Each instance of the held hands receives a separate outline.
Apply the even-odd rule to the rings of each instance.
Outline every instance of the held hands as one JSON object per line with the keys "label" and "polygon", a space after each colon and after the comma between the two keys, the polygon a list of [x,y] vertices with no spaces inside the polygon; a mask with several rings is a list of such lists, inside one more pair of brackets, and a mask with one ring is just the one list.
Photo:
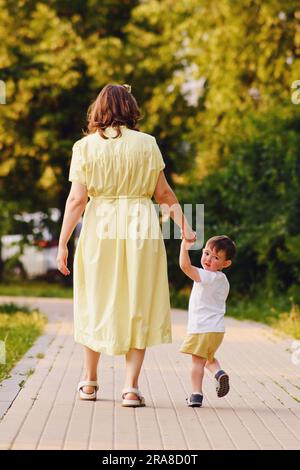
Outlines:
{"label": "held hands", "polygon": [[56,260],[57,264],[57,267],[60,272],[66,276],[70,274],[70,271],[67,266],[68,250],[67,246],[59,246]]}
{"label": "held hands", "polygon": [[197,238],[197,234],[192,229],[188,228],[181,231],[181,234],[182,244],[188,249],[194,244]]}
{"label": "held hands", "polygon": [[188,250],[194,245],[195,241],[187,241],[187,240],[183,238],[182,241],[182,245],[184,249]]}

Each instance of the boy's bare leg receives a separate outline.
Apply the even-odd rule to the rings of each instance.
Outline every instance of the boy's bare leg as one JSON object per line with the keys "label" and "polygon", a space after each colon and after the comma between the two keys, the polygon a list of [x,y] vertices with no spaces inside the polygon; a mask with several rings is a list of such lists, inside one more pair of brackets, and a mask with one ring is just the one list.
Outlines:
{"label": "boy's bare leg", "polygon": [[206,368],[213,374],[216,381],[216,389],[217,395],[219,398],[226,396],[230,389],[229,381],[229,377],[227,373],[223,370],[222,370],[219,362],[214,357],[214,361],[207,361],[205,365]]}
{"label": "boy's bare leg", "polygon": [[205,368],[207,368],[211,373],[215,375],[221,368],[220,364],[216,358],[215,357],[213,361],[209,361],[207,360],[205,364]]}
{"label": "boy's bare leg", "polygon": [[204,358],[194,355],[192,355],[192,360],[191,377],[192,387],[193,393],[201,393],[202,395],[202,386],[204,373],[204,369],[206,362],[206,358]]}

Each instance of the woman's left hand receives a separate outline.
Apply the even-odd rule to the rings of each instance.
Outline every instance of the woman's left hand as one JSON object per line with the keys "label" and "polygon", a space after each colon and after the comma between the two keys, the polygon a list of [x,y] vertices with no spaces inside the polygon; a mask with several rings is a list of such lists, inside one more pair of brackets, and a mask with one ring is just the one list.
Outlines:
{"label": "woman's left hand", "polygon": [[197,233],[192,230],[191,228],[188,228],[183,231],[182,229],[181,232],[181,237],[182,241],[184,239],[188,242],[190,242],[195,243],[197,239]]}
{"label": "woman's left hand", "polygon": [[70,274],[70,271],[67,266],[68,250],[67,246],[62,246],[64,247],[59,246],[56,260],[57,264],[57,267],[60,272],[66,276]]}

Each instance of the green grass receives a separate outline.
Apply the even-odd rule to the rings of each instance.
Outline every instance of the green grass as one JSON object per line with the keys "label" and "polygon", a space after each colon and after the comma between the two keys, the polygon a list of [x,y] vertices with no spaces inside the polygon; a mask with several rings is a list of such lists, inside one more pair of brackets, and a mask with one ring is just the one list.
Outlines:
{"label": "green grass", "polygon": [[280,331],[282,331],[300,341],[300,317],[299,306],[293,303],[289,311],[281,313],[278,319],[274,319],[274,321],[270,323],[273,327]]}
{"label": "green grass", "polygon": [[[0,340],[5,341],[6,357],[6,364],[0,364],[0,381],[8,377],[9,377],[9,372],[20,359],[33,344],[37,338],[37,337],[41,335],[47,320],[45,316],[37,309],[31,309],[27,307],[21,307],[12,303],[8,304],[0,304]],[[33,374],[33,370],[29,370],[29,374]]]}
{"label": "green grass", "polygon": [[[227,303],[227,315],[242,320],[252,320],[266,324],[297,339],[300,339],[300,313],[299,306],[294,303],[292,299],[282,294],[275,295],[261,291],[252,296],[241,296],[230,294]],[[187,309],[190,290],[190,288],[178,291],[170,288],[171,302],[172,308],[178,308]]]}
{"label": "green grass", "polygon": [[279,318],[281,314],[291,307],[291,303],[287,297],[283,295],[274,296],[264,292],[260,292],[252,296],[251,295],[247,296],[229,295],[227,303],[227,314],[238,319],[248,319],[264,323],[269,325]]}
{"label": "green grass", "polygon": [[300,317],[299,306],[294,303],[293,299],[283,294],[275,294],[261,292],[252,297],[238,299],[234,297],[230,298],[227,304],[227,314],[238,319],[248,319],[264,323],[272,327],[278,331],[284,333],[297,339],[300,339]]}
{"label": "green grass", "polygon": [[5,296],[16,296],[49,297],[68,298],[72,298],[72,287],[65,287],[58,284],[36,281],[23,281],[22,283],[18,282],[13,282],[2,284],[0,284],[0,295]]}

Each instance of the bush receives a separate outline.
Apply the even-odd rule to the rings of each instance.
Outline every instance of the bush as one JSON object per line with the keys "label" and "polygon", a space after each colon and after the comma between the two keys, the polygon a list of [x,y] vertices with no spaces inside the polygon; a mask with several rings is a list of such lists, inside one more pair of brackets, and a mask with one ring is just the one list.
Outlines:
{"label": "bush", "polygon": [[[245,121],[245,135],[241,137],[227,137],[231,140],[229,156],[220,168],[208,175],[200,184],[176,189],[176,193],[182,203],[205,203],[205,239],[217,234],[226,234],[236,240],[238,251],[237,256],[231,268],[227,270],[233,290],[243,296],[256,290],[258,285],[267,293],[288,292],[296,297],[295,301],[299,301],[300,291],[298,287],[300,279],[300,237],[299,232],[300,210],[300,157],[299,153],[300,143],[300,117],[296,114],[286,117],[279,114],[262,116],[258,119],[248,116]],[[180,289],[187,283],[178,266],[178,242],[171,241],[167,243],[170,283],[176,289]],[[199,252],[191,252],[191,257],[199,267]]]}

